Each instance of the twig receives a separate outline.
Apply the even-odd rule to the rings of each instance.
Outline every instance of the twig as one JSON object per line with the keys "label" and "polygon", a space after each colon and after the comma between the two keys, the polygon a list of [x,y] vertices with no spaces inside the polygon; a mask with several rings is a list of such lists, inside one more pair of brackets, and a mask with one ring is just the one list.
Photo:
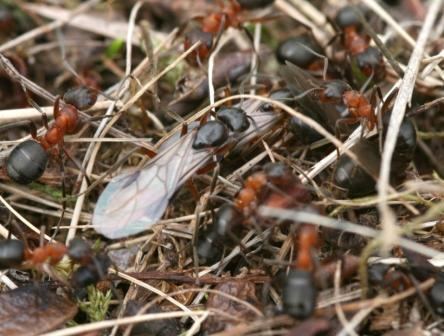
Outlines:
{"label": "twig", "polygon": [[[367,237],[373,238],[378,237],[381,231],[376,230],[368,227],[355,224],[345,220],[339,220],[303,211],[290,210],[284,209],[261,206],[259,209],[259,213],[261,216],[278,218],[282,220],[291,220],[297,222],[313,223],[314,224],[333,229],[352,233]],[[407,249],[414,251],[430,258],[435,258],[438,256],[443,256],[444,254],[425,245],[420,244],[409,239],[400,237],[399,240],[399,245]]]}

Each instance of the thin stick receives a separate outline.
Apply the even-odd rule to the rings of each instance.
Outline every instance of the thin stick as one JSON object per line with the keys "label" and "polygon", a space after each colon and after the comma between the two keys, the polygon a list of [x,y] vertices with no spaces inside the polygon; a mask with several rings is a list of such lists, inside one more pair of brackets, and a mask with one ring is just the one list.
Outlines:
{"label": "thin stick", "polygon": [[[31,230],[40,235],[41,233],[42,232],[38,229],[26,219],[22,216],[0,195],[0,202],[13,214],[24,224]],[[45,234],[44,237],[48,240],[52,240],[50,239],[52,238]]]}
{"label": "thin stick", "polygon": [[[339,220],[303,211],[291,210],[262,206],[258,209],[261,216],[278,218],[282,220],[291,220],[297,222],[303,222],[315,224],[337,230],[339,230],[356,234],[366,237],[374,238],[379,236],[381,231],[376,230],[369,227],[361,226],[345,220]],[[407,249],[414,251],[430,258],[435,258],[439,256],[444,256],[444,254],[425,245],[420,244],[412,240],[400,237],[399,240],[399,245]]]}
{"label": "thin stick", "polygon": [[251,88],[250,90],[250,94],[254,95],[256,92],[255,87],[257,82],[258,60],[258,55],[260,51],[260,47],[261,35],[262,27],[261,23],[257,23],[255,24],[254,35],[254,43],[253,41],[254,48],[254,52],[252,53],[251,68],[251,75],[250,84]]}
{"label": "thin stick", "polygon": [[113,327],[117,325],[123,325],[132,324],[163,319],[170,319],[184,317],[193,317],[197,319],[200,316],[213,314],[211,312],[203,310],[205,311],[197,311],[183,312],[179,311],[175,312],[158,313],[152,314],[146,314],[103,321],[97,322],[81,325],[75,327],[67,328],[43,334],[42,336],[66,336],[83,334],[91,331],[104,329]]}

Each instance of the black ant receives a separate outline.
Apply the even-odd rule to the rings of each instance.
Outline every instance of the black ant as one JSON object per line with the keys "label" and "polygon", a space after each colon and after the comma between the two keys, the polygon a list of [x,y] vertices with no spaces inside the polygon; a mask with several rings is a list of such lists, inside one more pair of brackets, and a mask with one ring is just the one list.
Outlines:
{"label": "black ant", "polygon": [[[84,110],[93,106],[97,99],[97,95],[94,91],[90,90],[85,87],[77,87],[66,92],[63,97],[64,104],[60,107],[60,97],[57,97],[54,106],[54,121],[43,136],[37,138],[35,128],[32,132],[33,140],[26,140],[15,147],[10,154],[8,158],[6,167],[8,176],[15,182],[21,184],[28,184],[39,178],[43,173],[46,168],[48,157],[47,151],[57,145],[63,143],[63,138],[65,134],[72,134],[76,129],[79,119],[79,114],[78,110]],[[47,123],[45,118],[45,125]]]}

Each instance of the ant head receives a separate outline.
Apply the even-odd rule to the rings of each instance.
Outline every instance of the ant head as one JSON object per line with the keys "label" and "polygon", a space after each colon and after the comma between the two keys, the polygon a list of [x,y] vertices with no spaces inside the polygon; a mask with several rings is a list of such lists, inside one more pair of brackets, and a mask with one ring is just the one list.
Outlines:
{"label": "ant head", "polygon": [[300,67],[305,69],[309,67],[312,63],[318,59],[318,56],[315,54],[322,54],[322,49],[316,41],[308,34],[306,34],[299,36],[290,38],[282,42],[278,47],[276,51],[276,56],[278,61],[283,65],[287,61]]}
{"label": "ant head", "polygon": [[204,32],[201,28],[196,27],[189,31],[185,34],[184,43],[184,49],[187,50],[197,42],[201,42],[201,43],[197,50],[189,55],[186,60],[192,65],[197,65],[197,56],[200,60],[204,60],[208,57],[213,46],[213,34],[208,32]]}
{"label": "ant head", "polygon": [[321,94],[321,98],[324,102],[329,103],[341,103],[344,92],[352,90],[351,89],[351,87],[346,82],[339,80],[332,80],[324,83],[321,87],[322,91]]}
{"label": "ant head", "polygon": [[80,86],[69,89],[63,96],[63,99],[65,103],[72,105],[80,110],[85,110],[90,108],[96,103],[97,99],[97,92],[85,86]]}
{"label": "ant head", "polygon": [[360,10],[363,12],[364,16],[367,16],[368,11],[365,7],[361,6],[356,7],[352,6],[346,6],[341,9],[338,12],[335,18],[335,21],[338,26],[343,29],[349,27],[354,26],[359,27],[361,26],[361,22],[358,13],[355,11]]}
{"label": "ant head", "polygon": [[70,258],[74,261],[82,263],[85,263],[92,259],[92,251],[91,246],[83,239],[78,237],[74,237],[69,243],[68,250],[68,254]]}

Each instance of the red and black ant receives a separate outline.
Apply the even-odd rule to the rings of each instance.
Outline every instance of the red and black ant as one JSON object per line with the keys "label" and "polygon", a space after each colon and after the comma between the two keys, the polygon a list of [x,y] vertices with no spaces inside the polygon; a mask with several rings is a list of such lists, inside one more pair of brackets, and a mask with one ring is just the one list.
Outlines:
{"label": "red and black ant", "polygon": [[301,226],[297,240],[298,253],[296,262],[293,268],[288,275],[283,286],[283,308],[286,313],[294,317],[303,319],[312,315],[316,305],[317,291],[313,277],[314,264],[313,259],[313,253],[319,244],[319,240],[317,230],[313,225],[305,224]]}
{"label": "red and black ant", "polygon": [[200,27],[192,30],[185,34],[184,45],[185,50],[189,49],[192,45],[200,40],[201,44],[196,51],[192,52],[186,59],[192,65],[197,65],[209,57],[212,50],[215,46],[222,32],[230,27],[238,29],[243,29],[243,22],[248,21],[257,21],[258,19],[252,20],[244,17],[245,10],[259,9],[272,4],[275,0],[251,0],[247,1],[237,0],[229,0],[227,4],[222,1],[219,1],[220,10],[210,13],[206,16],[193,18],[200,22]]}
{"label": "red and black ant", "polygon": [[43,136],[37,137],[35,129],[31,130],[34,140],[28,140],[21,143],[14,148],[8,157],[6,167],[8,176],[15,182],[21,184],[28,184],[39,178],[43,173],[46,168],[48,157],[48,151],[55,146],[63,143],[64,134],[72,134],[76,129],[79,119],[79,110],[87,109],[93,106],[97,99],[97,94],[93,91],[85,87],[77,87],[66,92],[63,96],[62,107],[58,96],[54,105],[54,121],[48,128],[46,117],[44,121],[47,131]]}
{"label": "red and black ant", "polygon": [[235,237],[234,231],[244,222],[249,219],[251,215],[259,204],[263,204],[273,207],[287,208],[302,203],[308,203],[311,199],[311,195],[307,188],[301,184],[299,180],[291,171],[287,166],[281,163],[269,163],[264,166],[262,171],[259,171],[249,176],[246,180],[243,187],[236,196],[232,204],[225,204],[221,206],[215,217],[212,225],[204,232],[200,236],[197,248],[197,252],[199,259],[204,263],[208,263],[217,259],[220,255],[222,250],[221,248],[227,239]]}
{"label": "red and black ant", "polygon": [[385,76],[385,68],[382,53],[376,48],[370,46],[370,36],[362,33],[362,25],[360,20],[359,9],[352,6],[345,6],[336,15],[335,21],[342,31],[342,44],[349,55],[353,66],[354,64],[362,73],[367,78],[371,77],[378,81],[382,80]]}
{"label": "red and black ant", "polygon": [[[326,127],[331,128],[332,123],[336,124],[334,129],[337,134],[339,123],[352,124],[363,120],[368,130],[372,130],[377,125],[377,120],[373,106],[367,98],[361,93],[353,89],[346,82],[339,80],[326,80],[322,81],[315,78],[306,71],[295,65],[288,63],[281,72],[295,97],[296,104],[301,104],[302,108],[308,107],[309,108],[317,108],[313,111],[320,111],[315,119],[321,122]],[[326,109],[328,105],[335,107],[344,107],[345,111],[341,115],[334,109]],[[319,101],[313,101],[315,97]]]}
{"label": "red and black ant", "polygon": [[69,243],[68,247],[62,243],[52,242],[34,249],[30,249],[23,241],[15,239],[4,240],[0,242],[0,269],[6,269],[15,267],[32,268],[40,269],[45,263],[53,266],[59,263],[65,255],[69,256],[72,261],[80,266],[71,274],[71,283],[74,288],[82,288],[96,283],[104,278],[111,263],[109,257],[105,254],[94,254],[89,244],[81,238],[75,238]]}

